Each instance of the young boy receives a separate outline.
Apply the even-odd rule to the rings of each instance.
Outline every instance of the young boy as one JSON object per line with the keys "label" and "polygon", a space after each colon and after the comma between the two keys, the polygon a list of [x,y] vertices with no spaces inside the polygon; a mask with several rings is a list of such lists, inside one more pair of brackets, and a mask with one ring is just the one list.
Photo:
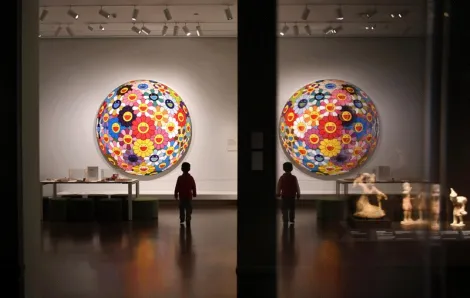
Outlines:
{"label": "young boy", "polygon": [[295,198],[300,199],[300,188],[296,176],[292,175],[293,165],[289,162],[285,162],[283,166],[284,173],[279,179],[277,187],[277,197],[281,197],[282,201],[282,212],[283,222],[286,226],[289,222],[294,225],[295,219]]}
{"label": "young boy", "polygon": [[192,198],[197,196],[196,189],[196,184],[194,179],[189,173],[191,165],[187,162],[184,162],[181,167],[183,174],[178,177],[175,188],[174,195],[176,200],[180,199],[179,200],[180,220],[180,225],[185,223],[190,224],[191,217],[192,211]]}

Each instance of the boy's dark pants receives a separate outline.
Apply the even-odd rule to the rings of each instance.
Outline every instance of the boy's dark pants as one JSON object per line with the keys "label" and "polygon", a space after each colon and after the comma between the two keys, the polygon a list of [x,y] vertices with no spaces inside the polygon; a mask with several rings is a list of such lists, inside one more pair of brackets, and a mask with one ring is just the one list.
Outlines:
{"label": "boy's dark pants", "polygon": [[181,222],[185,221],[189,221],[191,220],[192,208],[192,199],[184,198],[180,198],[179,202],[180,220]]}
{"label": "boy's dark pants", "polygon": [[290,222],[288,221],[294,222],[295,218],[295,198],[288,198],[282,197],[281,201],[281,205],[282,211],[283,222]]}

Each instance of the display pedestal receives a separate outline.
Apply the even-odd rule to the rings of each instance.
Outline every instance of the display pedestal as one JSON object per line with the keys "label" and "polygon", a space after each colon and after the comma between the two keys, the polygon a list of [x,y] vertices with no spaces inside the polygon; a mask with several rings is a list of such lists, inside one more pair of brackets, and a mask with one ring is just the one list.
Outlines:
{"label": "display pedestal", "polygon": [[348,223],[351,228],[358,229],[386,229],[391,228],[392,222],[386,217],[375,219],[358,218],[358,217],[357,217],[352,216],[348,217]]}

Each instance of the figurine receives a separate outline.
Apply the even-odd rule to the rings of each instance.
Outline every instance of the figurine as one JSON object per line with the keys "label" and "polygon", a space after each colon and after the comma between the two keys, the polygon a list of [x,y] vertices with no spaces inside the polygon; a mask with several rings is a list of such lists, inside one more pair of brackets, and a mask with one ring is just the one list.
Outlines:
{"label": "figurine", "polygon": [[427,223],[426,219],[425,221],[424,218],[424,212],[426,208],[426,196],[424,190],[421,190],[417,196],[416,201],[417,199],[418,216],[418,220],[416,220],[416,223],[421,224]]}
{"label": "figurine", "polygon": [[440,185],[438,184],[433,184],[431,190],[431,218],[432,216],[431,228],[434,230],[439,229],[439,225],[440,205]]}
{"label": "figurine", "polygon": [[456,192],[451,188],[450,199],[452,202],[454,207],[453,214],[453,221],[450,226],[456,226],[461,227],[465,226],[464,222],[463,221],[463,216],[467,214],[466,209],[465,211],[465,206],[467,202],[467,198],[462,196],[458,196]]}
{"label": "figurine", "polygon": [[[383,218],[385,215],[385,211],[382,209],[381,202],[382,199],[387,199],[386,195],[374,186],[375,180],[375,175],[373,174],[363,173],[354,180],[353,187],[358,185],[362,188],[363,192],[356,204],[356,211],[353,215],[357,217],[374,219]],[[375,194],[377,198],[378,202],[378,206],[372,205],[369,200],[369,196]]]}
{"label": "figurine", "polygon": [[402,207],[404,216],[403,221],[401,221],[401,224],[406,225],[413,224],[414,222],[412,218],[412,209],[413,209],[411,201],[411,192],[412,188],[410,184],[411,183],[405,182],[403,184],[403,193],[404,195],[402,203]]}

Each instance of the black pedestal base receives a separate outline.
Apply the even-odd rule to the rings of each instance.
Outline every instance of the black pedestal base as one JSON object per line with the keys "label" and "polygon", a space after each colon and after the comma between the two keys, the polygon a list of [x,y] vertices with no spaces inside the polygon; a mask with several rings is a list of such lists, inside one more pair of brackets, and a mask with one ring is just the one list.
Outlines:
{"label": "black pedestal base", "polygon": [[351,215],[348,219],[348,223],[351,228],[358,229],[387,229],[391,228],[392,222],[386,217],[381,218],[377,219],[370,219],[360,218],[352,216]]}

